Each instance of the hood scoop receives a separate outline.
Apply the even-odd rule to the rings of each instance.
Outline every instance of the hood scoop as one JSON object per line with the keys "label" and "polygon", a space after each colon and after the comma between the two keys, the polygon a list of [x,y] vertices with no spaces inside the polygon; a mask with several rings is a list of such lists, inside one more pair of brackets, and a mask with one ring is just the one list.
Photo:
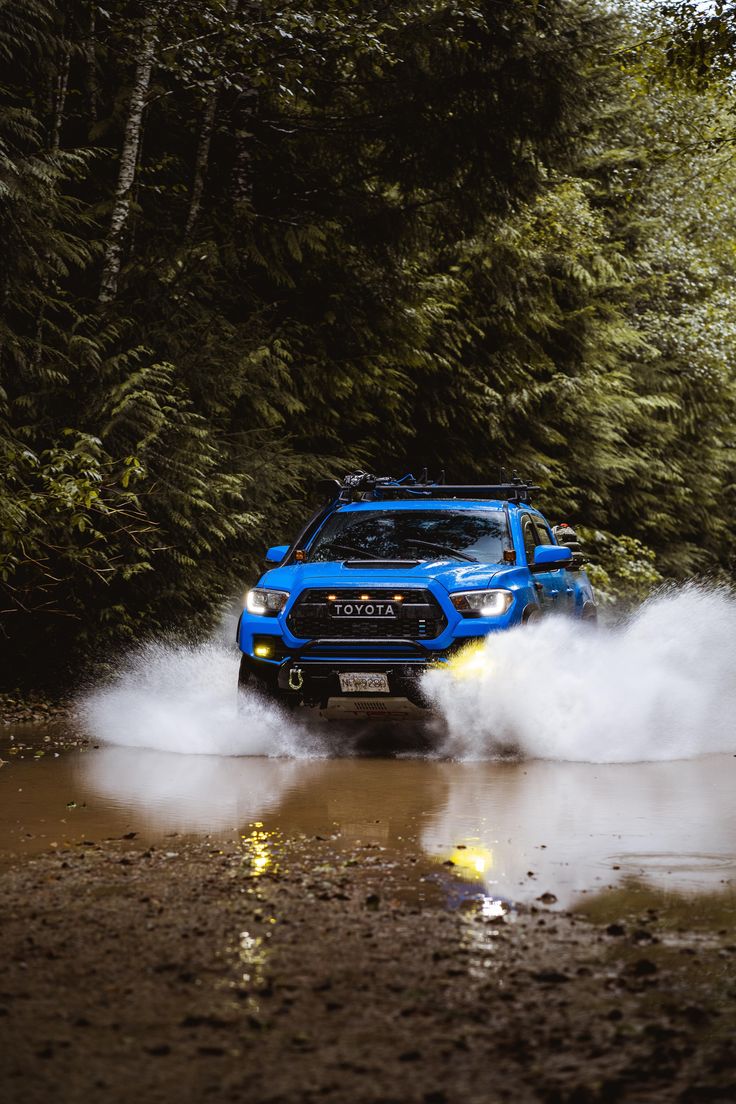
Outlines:
{"label": "hood scoop", "polygon": [[358,559],[344,561],[342,566],[348,569],[360,569],[367,568],[371,570],[380,569],[393,570],[410,569],[418,566],[421,561],[417,560],[373,560],[360,558]]}

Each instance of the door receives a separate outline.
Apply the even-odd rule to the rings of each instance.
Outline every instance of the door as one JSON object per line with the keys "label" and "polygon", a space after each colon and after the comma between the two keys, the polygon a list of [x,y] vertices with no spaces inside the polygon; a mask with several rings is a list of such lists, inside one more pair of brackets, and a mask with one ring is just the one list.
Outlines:
{"label": "door", "polygon": [[[542,613],[548,613],[554,611],[568,611],[573,598],[573,591],[564,568],[535,572],[532,577]],[[521,520],[523,541],[528,567],[532,568],[534,561],[534,548],[540,544],[555,544],[551,533],[540,519],[525,513]]]}

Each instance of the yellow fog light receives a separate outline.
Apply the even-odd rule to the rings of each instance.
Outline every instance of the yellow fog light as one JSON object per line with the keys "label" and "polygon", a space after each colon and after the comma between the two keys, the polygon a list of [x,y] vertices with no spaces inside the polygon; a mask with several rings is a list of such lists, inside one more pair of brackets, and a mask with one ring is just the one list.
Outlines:
{"label": "yellow fog light", "polygon": [[272,653],[272,646],[267,644],[257,644],[254,649],[255,656],[262,658],[268,658]]}
{"label": "yellow fog light", "polygon": [[490,667],[490,660],[482,643],[468,645],[450,659],[446,666],[456,678],[467,679],[478,677],[487,672]]}

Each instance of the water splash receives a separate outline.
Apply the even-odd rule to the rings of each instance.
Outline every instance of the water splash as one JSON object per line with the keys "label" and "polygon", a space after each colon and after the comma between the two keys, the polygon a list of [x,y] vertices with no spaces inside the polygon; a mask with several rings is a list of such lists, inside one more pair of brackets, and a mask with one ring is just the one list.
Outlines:
{"label": "water splash", "polygon": [[463,759],[487,759],[512,754],[520,757],[604,763],[687,758],[715,752],[736,752],[736,599],[728,590],[691,585],[649,600],[622,625],[609,628],[588,626],[560,618],[488,637],[466,678],[462,669],[429,673],[424,684],[447,728],[442,754]]}
{"label": "water splash", "polygon": [[[736,752],[736,599],[728,590],[689,586],[652,599],[620,626],[596,628],[560,618],[488,637],[469,668],[431,672],[424,681],[438,716],[431,755],[472,760],[509,757],[604,763],[688,758],[715,752]],[[79,705],[86,731],[104,743],[202,755],[308,758],[361,753],[359,726],[321,726],[311,718],[288,715],[254,695],[242,695],[240,711],[236,710],[237,652],[217,641],[194,646],[152,644],[129,658],[117,679],[89,693]],[[397,749],[403,732],[399,725],[395,733]]]}
{"label": "water splash", "polygon": [[156,642],[127,658],[122,673],[110,683],[88,693],[79,703],[78,714],[88,732],[104,743],[201,755],[307,757],[323,754],[319,736],[255,694],[242,694],[236,707],[238,654],[221,643],[213,642],[183,647]]}

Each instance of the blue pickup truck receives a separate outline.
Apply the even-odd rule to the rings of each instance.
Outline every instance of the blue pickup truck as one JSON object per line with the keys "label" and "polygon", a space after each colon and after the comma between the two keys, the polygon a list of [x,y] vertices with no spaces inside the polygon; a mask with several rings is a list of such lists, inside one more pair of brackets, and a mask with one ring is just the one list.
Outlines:
{"label": "blue pickup truck", "polygon": [[266,556],[267,570],[247,595],[236,633],[241,654],[239,688],[255,689],[287,706],[309,705],[328,717],[390,718],[427,712],[420,678],[430,667],[450,661],[459,651],[488,634],[523,625],[554,612],[588,620],[596,619],[595,601],[574,530],[565,525],[553,529],[530,501],[536,489],[519,480],[485,487],[370,476],[361,471],[325,487],[325,502],[291,545],[270,547]]}

